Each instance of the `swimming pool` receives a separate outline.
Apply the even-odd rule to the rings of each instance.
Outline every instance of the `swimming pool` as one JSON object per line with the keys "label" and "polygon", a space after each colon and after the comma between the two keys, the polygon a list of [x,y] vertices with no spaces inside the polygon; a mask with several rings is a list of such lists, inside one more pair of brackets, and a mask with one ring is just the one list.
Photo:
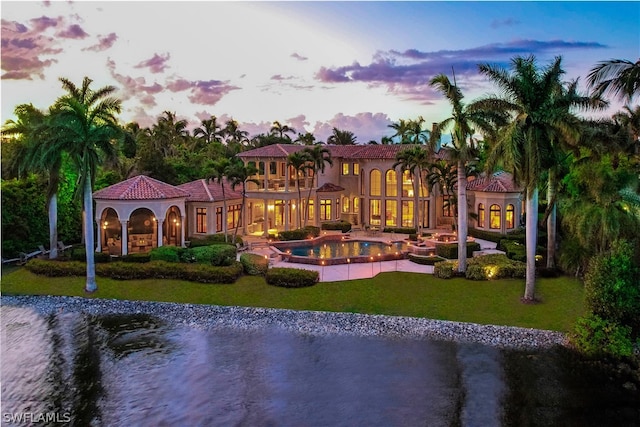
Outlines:
{"label": "swimming pool", "polygon": [[298,242],[279,242],[272,245],[280,252],[284,261],[322,265],[329,265],[351,263],[392,260],[403,258],[407,250],[405,241],[388,242],[344,239],[340,236],[324,236],[310,241]]}

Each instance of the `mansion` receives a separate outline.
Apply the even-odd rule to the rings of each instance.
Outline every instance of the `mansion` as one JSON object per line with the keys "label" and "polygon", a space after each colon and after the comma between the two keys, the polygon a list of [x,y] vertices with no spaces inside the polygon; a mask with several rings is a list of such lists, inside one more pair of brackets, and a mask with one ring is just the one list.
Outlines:
{"label": "mansion", "polygon": [[[435,187],[431,193],[423,178],[421,188],[409,172],[392,168],[398,153],[411,145],[323,145],[330,153],[334,165],[325,164],[325,170],[316,176],[307,174],[296,179],[295,169],[287,164],[287,156],[306,147],[298,145],[274,144],[237,154],[245,163],[254,165],[259,172],[246,185],[245,213],[241,215],[242,202],[241,185],[233,189],[227,181],[223,187],[218,182],[202,179],[175,186],[141,175],[95,192],[93,196],[96,204],[95,217],[99,232],[96,241],[97,249],[116,255],[147,251],[154,247],[169,245],[183,246],[192,237],[227,232],[265,236],[310,225],[319,226],[324,222],[347,221],[355,228],[420,227],[424,230],[450,229],[455,222],[453,209],[447,201],[450,196],[444,195]],[[467,187],[469,212],[477,214],[469,218],[469,226],[498,233],[505,233],[517,227],[522,213],[522,193],[514,184],[510,173],[500,172],[488,177],[470,178]],[[445,150],[440,150],[436,157],[441,157]],[[414,196],[418,191],[418,207]]]}

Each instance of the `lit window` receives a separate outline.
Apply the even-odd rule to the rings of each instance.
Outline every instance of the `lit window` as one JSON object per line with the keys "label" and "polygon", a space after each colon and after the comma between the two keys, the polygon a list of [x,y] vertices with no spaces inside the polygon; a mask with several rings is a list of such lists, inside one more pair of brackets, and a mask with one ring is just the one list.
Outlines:
{"label": "lit window", "polygon": [[227,207],[227,228],[230,229],[236,228],[239,224],[239,218],[242,205],[232,205]]}
{"label": "lit window", "polygon": [[386,196],[393,197],[397,196],[397,175],[395,170],[388,170],[386,173]]}
{"label": "lit window", "polygon": [[221,207],[217,207],[216,210],[216,232],[222,232],[223,230],[223,221],[222,214],[223,208]]}
{"label": "lit window", "polygon": [[501,209],[499,205],[495,204],[494,204],[490,206],[490,228],[493,229],[500,229],[501,227]]}
{"label": "lit window", "polygon": [[348,213],[350,210],[350,199],[349,197],[343,196],[342,199],[342,212],[344,213]]}
{"label": "lit window", "polygon": [[196,232],[199,233],[206,233],[207,231],[207,209],[205,208],[196,208]]}
{"label": "lit window", "polygon": [[477,226],[480,228],[484,228],[485,226],[485,210],[484,206],[481,202],[478,206],[478,222]]}
{"label": "lit window", "polygon": [[381,186],[382,176],[380,171],[376,169],[375,169],[371,171],[370,176],[370,195],[373,196],[380,196],[381,194]]}
{"label": "lit window", "polygon": [[414,217],[414,201],[402,201],[402,227],[413,227],[414,225],[413,217]]}
{"label": "lit window", "polygon": [[358,197],[354,197],[353,200],[353,212],[355,213],[359,213],[359,203],[360,199]]}
{"label": "lit window", "polygon": [[371,225],[381,225],[381,201],[377,199],[372,199],[374,200],[370,200],[370,219],[369,221]]}
{"label": "lit window", "polygon": [[385,205],[386,205],[385,214],[385,225],[393,227],[397,226],[397,200],[386,200]]}
{"label": "lit window", "polygon": [[506,219],[505,217],[506,222],[506,226],[509,230],[510,229],[514,228],[515,224],[514,219],[514,207],[512,204],[508,204],[506,208]]}
{"label": "lit window", "polygon": [[343,163],[342,164],[342,175],[349,175],[349,163],[345,163],[347,162]]}
{"label": "lit window", "polygon": [[353,163],[353,174],[355,175],[359,175],[360,171],[360,165],[357,163]]}
{"label": "lit window", "polygon": [[320,202],[320,220],[323,221],[330,220],[332,219],[331,214],[331,206],[332,200],[330,199],[321,199]]}
{"label": "lit window", "polygon": [[403,173],[402,178],[402,196],[405,197],[414,197],[413,182],[411,175],[411,173],[407,170],[406,169]]}
{"label": "lit window", "polygon": [[454,197],[451,195],[444,195],[443,198],[443,217],[455,217]]}

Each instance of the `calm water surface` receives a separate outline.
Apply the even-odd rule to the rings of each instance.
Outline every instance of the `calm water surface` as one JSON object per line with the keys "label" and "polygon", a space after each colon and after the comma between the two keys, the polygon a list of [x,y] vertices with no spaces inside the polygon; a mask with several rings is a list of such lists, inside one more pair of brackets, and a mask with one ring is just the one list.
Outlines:
{"label": "calm water surface", "polygon": [[228,328],[210,329],[169,325],[147,315],[89,316],[77,313],[62,313],[44,317],[27,308],[2,306],[1,314],[2,338],[2,413],[68,413],[72,425],[119,426],[482,426],[519,425],[634,425],[638,422],[637,395],[577,365],[567,365],[562,353],[536,353],[506,352],[482,345],[383,338],[303,335],[266,328],[256,332]]}
{"label": "calm water surface", "polygon": [[291,248],[280,249],[289,252],[293,255],[298,256],[303,256],[315,258],[341,258],[361,256],[372,256],[392,254],[406,250],[406,244],[402,242],[395,242],[390,244],[386,244],[382,242],[349,240],[347,241],[329,241],[322,243],[317,243]]}

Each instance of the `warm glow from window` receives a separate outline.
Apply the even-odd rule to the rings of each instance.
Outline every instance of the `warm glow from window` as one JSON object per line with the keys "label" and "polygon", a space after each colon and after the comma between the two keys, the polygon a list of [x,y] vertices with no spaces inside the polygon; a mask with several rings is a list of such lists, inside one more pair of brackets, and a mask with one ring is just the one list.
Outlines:
{"label": "warm glow from window", "polygon": [[369,223],[372,225],[381,225],[381,201],[377,199],[372,199],[374,200],[370,200],[370,218]]}
{"label": "warm glow from window", "polygon": [[490,206],[490,228],[493,229],[500,229],[501,227],[501,209],[499,205],[495,204],[494,204]]}
{"label": "warm glow from window", "polygon": [[349,163],[342,163],[342,175],[349,175]]}
{"label": "warm glow from window", "polygon": [[395,170],[388,170],[386,173],[386,196],[394,197],[397,196],[397,174]]}
{"label": "warm glow from window", "polygon": [[385,212],[385,226],[397,226],[397,201],[393,200],[387,200],[385,203],[386,207]]}
{"label": "warm glow from window", "polygon": [[326,220],[330,220],[332,219],[331,214],[331,207],[332,199],[321,199],[320,202],[320,219],[321,221]]}
{"label": "warm glow from window", "polygon": [[413,220],[414,216],[414,201],[402,201],[402,227],[414,227],[414,222]]}
{"label": "warm glow from window", "polygon": [[370,195],[373,196],[381,196],[381,187],[382,175],[380,171],[376,169],[375,169],[371,171],[370,176]]}
{"label": "warm glow from window", "polygon": [[354,197],[353,200],[353,212],[355,213],[359,213],[359,203],[360,199],[358,197]]}
{"label": "warm glow from window", "polygon": [[405,197],[413,197],[414,195],[413,186],[413,182],[411,178],[411,175],[409,171],[405,170],[403,173],[402,178],[402,196]]}
{"label": "warm glow from window", "polygon": [[506,208],[506,217],[505,219],[507,228],[510,229],[514,228],[515,224],[514,217],[514,207],[512,204],[508,204]]}
{"label": "warm glow from window", "polygon": [[360,173],[360,165],[357,163],[353,163],[353,174],[355,175],[359,175]]}
{"label": "warm glow from window", "polygon": [[342,212],[344,213],[348,213],[350,210],[350,199],[349,197],[343,196],[342,199]]}
{"label": "warm glow from window", "polygon": [[485,210],[484,206],[481,202],[479,205],[478,203],[478,222],[477,226],[480,228],[484,228],[485,226]]}

